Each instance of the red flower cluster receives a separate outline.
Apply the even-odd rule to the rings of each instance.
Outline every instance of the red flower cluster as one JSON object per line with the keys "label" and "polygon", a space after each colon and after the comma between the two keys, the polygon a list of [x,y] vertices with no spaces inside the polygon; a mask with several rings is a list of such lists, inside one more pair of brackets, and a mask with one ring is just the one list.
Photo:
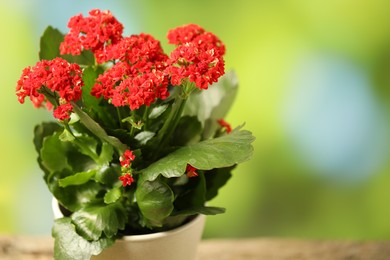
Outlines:
{"label": "red flower cluster", "polygon": [[198,25],[190,24],[191,25],[182,26],[169,31],[167,36],[169,43],[176,44],[177,48],[172,52],[168,61],[169,65],[166,70],[170,77],[172,85],[181,85],[183,80],[187,79],[201,89],[207,89],[210,84],[218,81],[218,78],[224,74],[224,61],[223,56],[225,53],[225,46],[214,34],[207,32]]}
{"label": "red flower cluster", "polygon": [[124,187],[128,185],[131,185],[134,181],[134,179],[131,174],[131,164],[133,160],[134,162],[135,156],[131,150],[126,150],[120,158],[120,161],[122,168],[123,166],[122,171],[126,172],[121,176],[120,175],[119,180],[121,180]]}
{"label": "red flower cluster", "polygon": [[68,103],[61,105],[56,108],[53,112],[54,117],[60,120],[64,120],[69,118],[70,115],[73,110],[73,106],[69,103]]}
{"label": "red flower cluster", "polygon": [[168,31],[167,37],[170,44],[180,45],[189,42],[194,41],[194,39],[205,32],[203,28],[198,25],[194,24],[188,24]]}
{"label": "red flower cluster", "polygon": [[169,30],[167,37],[170,44],[181,45],[191,42],[195,42],[201,46],[204,47],[208,45],[212,47],[217,48],[220,54],[220,55],[224,55],[226,51],[225,46],[219,38],[215,35],[209,32],[206,32],[203,28],[198,25],[194,24],[190,24],[182,26]]}
{"label": "red flower cluster", "polygon": [[[26,68],[24,69],[20,78],[17,83],[16,92],[20,103],[24,103],[25,98],[29,96],[32,102],[35,107],[41,107],[45,102],[48,108],[50,108],[55,105],[54,116],[58,119],[63,120],[68,119],[73,107],[68,103],[71,101],[76,101],[80,99],[82,91],[81,89],[83,85],[82,76],[82,72],[78,64],[72,64],[61,58],[56,58],[52,60],[44,60],[37,62],[35,66]],[[58,104],[51,104],[47,99],[43,93],[46,91]]]}
{"label": "red flower cluster", "polygon": [[97,61],[100,63],[105,56],[105,48],[111,44],[115,44],[122,39],[123,25],[117,21],[110,11],[101,11],[97,9],[89,11],[90,17],[83,17],[81,14],[73,17],[69,20],[68,27],[70,31],[65,37],[60,46],[60,54],[66,54],[79,55],[84,50],[91,50],[95,55]]}
{"label": "red flower cluster", "polygon": [[149,35],[145,34],[140,34],[124,38],[117,44],[112,46],[106,54],[106,59],[115,60],[120,61],[98,77],[97,82],[92,89],[91,94],[98,98],[102,96],[106,99],[111,101],[114,106],[124,106],[128,105],[133,111],[143,105],[150,106],[157,98],[164,99],[169,96],[168,87],[168,79],[164,71],[166,64],[167,57],[164,53],[159,42]]}
{"label": "red flower cluster", "polygon": [[142,68],[149,69],[153,67],[160,70],[168,58],[161,47],[160,42],[150,35],[142,33],[138,35],[133,35],[124,38],[116,44],[111,45],[107,50],[106,53],[105,61],[112,60],[116,60],[125,61],[134,66],[139,70],[142,70]]}
{"label": "red flower cluster", "polygon": [[134,182],[134,178],[128,173],[125,174],[119,177],[119,180],[123,181],[122,182],[122,186],[124,187],[130,185]]}
{"label": "red flower cluster", "polygon": [[120,162],[122,167],[129,168],[131,164],[132,160],[133,162],[135,158],[135,156],[131,150],[126,150],[122,156],[120,158]]}

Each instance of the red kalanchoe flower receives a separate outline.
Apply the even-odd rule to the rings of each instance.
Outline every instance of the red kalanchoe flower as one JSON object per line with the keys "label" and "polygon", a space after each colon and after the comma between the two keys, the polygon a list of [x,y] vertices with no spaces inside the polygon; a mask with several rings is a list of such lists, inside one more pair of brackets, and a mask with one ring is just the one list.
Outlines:
{"label": "red kalanchoe flower", "polygon": [[232,130],[231,125],[228,123],[223,119],[221,119],[217,120],[217,121],[222,128],[225,128],[227,133],[230,133]]}
{"label": "red kalanchoe flower", "polygon": [[127,62],[142,72],[144,67],[149,72],[151,68],[160,69],[159,66],[164,66],[168,58],[168,57],[164,52],[161,46],[160,42],[150,35],[142,33],[138,35],[132,35],[128,37],[123,38],[121,41],[107,49],[106,54],[105,60],[118,60]]}
{"label": "red kalanchoe flower", "polygon": [[157,99],[165,99],[169,96],[168,87],[169,82],[167,76],[164,71],[167,65],[167,61],[168,57],[164,54],[159,42],[149,35],[144,34],[135,35],[125,38],[119,43],[113,46],[107,54],[107,59],[120,60],[104,73],[97,78],[96,83],[92,89],[91,94],[98,98],[103,97],[115,106],[129,106],[131,110],[137,109],[143,105],[149,106]]}
{"label": "red kalanchoe flower", "polygon": [[108,45],[115,44],[122,39],[123,25],[114,17],[110,11],[102,11],[98,9],[90,10],[88,17],[83,17],[81,14],[73,17],[69,20],[68,27],[70,29],[69,33],[65,35],[64,40],[60,46],[60,54],[66,54],[79,55],[84,50],[91,50],[95,55],[98,62],[102,60],[98,57],[105,57],[104,53],[105,49]]}
{"label": "red kalanchoe flower", "polygon": [[204,48],[212,47],[218,50],[218,51],[220,55],[224,55],[226,51],[225,45],[223,43],[217,36],[210,32],[206,32],[202,34],[201,34],[193,40],[194,43],[195,41],[198,45],[203,47]]}
{"label": "red kalanchoe flower", "polygon": [[119,177],[119,180],[122,181],[123,188],[124,187],[131,185],[134,181],[134,179],[131,174],[127,173]]}
{"label": "red kalanchoe flower", "polygon": [[198,25],[194,24],[187,24],[189,25],[185,25],[169,30],[167,36],[168,39],[170,44],[174,44],[178,45],[193,41],[196,37],[204,33],[205,31],[203,28]]}
{"label": "red kalanchoe flower", "polygon": [[107,100],[113,99],[113,92],[116,86],[129,75],[132,75],[131,67],[128,63],[124,62],[119,62],[102,74],[100,74],[96,80],[97,83],[94,85],[91,91],[91,95],[92,95],[98,98],[102,96]]}
{"label": "red kalanchoe flower", "polygon": [[[44,92],[54,97],[58,96],[57,104],[65,105],[71,101],[78,101],[81,97],[83,84],[82,77],[82,71],[78,64],[70,63],[59,57],[52,60],[42,60],[37,62],[35,66],[24,69],[20,78],[17,83],[16,92],[20,103],[24,103],[25,98],[29,97],[35,107],[42,107],[45,102],[48,108],[56,105],[51,102],[45,97]],[[55,117],[64,119],[67,116],[64,114],[70,114],[71,110],[71,105],[60,107],[55,113]]]}
{"label": "red kalanchoe flower", "polygon": [[155,71],[155,73],[146,73],[133,78],[128,78],[123,81],[117,86],[112,90],[112,104],[115,106],[129,106],[131,110],[137,109],[143,105],[149,106],[158,98],[163,99],[167,98],[169,94],[168,89],[168,81],[166,77],[161,72]]}
{"label": "red kalanchoe flower", "polygon": [[225,55],[225,46],[221,40],[217,36],[210,32],[205,31],[203,28],[198,25],[194,24],[187,24],[168,31],[167,37],[170,44],[181,45],[189,42],[193,42],[197,44],[206,48],[206,49],[210,46],[217,49],[221,55]]}
{"label": "red kalanchoe flower", "polygon": [[186,170],[186,174],[188,178],[196,177],[198,176],[197,169],[189,164],[187,164]]}
{"label": "red kalanchoe flower", "polygon": [[134,68],[125,62],[119,62],[107,71],[99,76],[96,81],[97,83],[93,86],[91,94],[99,99],[102,95],[107,100],[108,100],[115,106],[129,106],[132,111],[143,105],[150,106],[157,99],[165,99],[169,96],[168,87],[168,79],[162,71],[156,70],[142,73],[134,72]]}
{"label": "red kalanchoe flower", "polygon": [[73,109],[72,105],[70,103],[66,103],[66,104],[61,105],[56,108],[53,112],[54,117],[60,120],[65,120],[70,118],[70,115]]}
{"label": "red kalanchoe flower", "polygon": [[126,167],[126,168],[130,167],[132,161],[134,161],[135,157],[135,156],[131,150],[126,150],[120,158],[120,162],[122,167]]}
{"label": "red kalanchoe flower", "polygon": [[190,24],[170,30],[167,36],[170,43],[178,45],[177,47],[171,54],[166,71],[170,77],[171,83],[173,85],[181,85],[185,79],[196,84],[199,89],[207,89],[210,84],[218,81],[218,78],[224,74],[224,61],[223,56],[225,53],[225,47],[218,37],[211,33],[206,31],[198,25]]}
{"label": "red kalanchoe flower", "polygon": [[37,63],[34,67],[28,67],[24,69],[20,78],[17,83],[16,92],[17,97],[18,95],[18,101],[23,105],[25,98],[29,96],[35,108],[41,107],[45,100],[45,96],[37,91],[42,87],[42,82],[48,73],[45,68],[47,61],[42,61]]}
{"label": "red kalanchoe flower", "polygon": [[169,66],[166,71],[171,78],[171,85],[182,85],[183,80],[187,79],[191,82],[194,82],[199,89],[208,89],[208,86],[213,83],[218,81],[219,77],[224,74],[224,59],[215,48],[210,48],[206,49],[205,46],[201,46],[193,42],[191,42],[178,46],[171,54],[169,61]]}

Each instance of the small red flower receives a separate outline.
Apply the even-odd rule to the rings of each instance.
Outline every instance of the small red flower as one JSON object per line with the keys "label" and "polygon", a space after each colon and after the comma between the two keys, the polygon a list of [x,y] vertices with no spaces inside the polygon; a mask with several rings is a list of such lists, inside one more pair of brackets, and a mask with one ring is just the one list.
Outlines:
{"label": "small red flower", "polygon": [[222,128],[225,128],[227,133],[230,133],[232,130],[231,125],[228,123],[223,119],[220,119],[217,121]]}
{"label": "small red flower", "polygon": [[164,52],[159,41],[152,36],[148,34],[142,33],[138,35],[132,35],[128,37],[123,38],[116,44],[110,46],[106,51],[106,56],[104,59],[105,61],[112,60],[116,60],[125,61],[138,69],[136,70],[141,70],[145,67],[147,71],[150,71],[150,67],[156,67],[156,63],[164,63],[169,58]]}
{"label": "small red flower", "polygon": [[203,28],[198,25],[194,24],[187,24],[168,31],[167,37],[170,44],[181,45],[186,43],[193,42],[200,46],[205,47],[211,46],[211,47],[215,48],[219,51],[220,55],[224,55],[226,50],[225,51],[225,46],[221,40],[217,36],[210,32],[205,31]]}
{"label": "small red flower", "polygon": [[143,105],[149,106],[158,99],[164,100],[169,96],[168,87],[169,81],[167,76],[164,71],[167,66],[167,62],[168,56],[164,53],[159,41],[147,34],[140,34],[124,38],[119,42],[110,46],[106,51],[105,56],[100,58],[105,61],[112,60],[117,61],[112,67],[98,77],[95,84],[92,89],[91,94],[99,98],[102,96],[116,107],[125,106],[129,106],[131,110],[135,110],[139,108]]}
{"label": "small red flower", "polygon": [[187,24],[189,25],[184,25],[168,31],[167,37],[169,41],[170,44],[174,44],[178,45],[193,41],[194,39],[195,38],[205,32],[203,28],[198,25],[194,24]]}
{"label": "small red flower", "polygon": [[196,177],[198,176],[197,169],[189,164],[187,164],[186,170],[186,174],[188,178]]}
{"label": "small red flower", "polygon": [[169,96],[168,87],[168,79],[164,72],[153,67],[147,68],[141,65],[141,69],[137,69],[137,65],[131,65],[124,61],[117,63],[107,71],[98,77],[96,83],[93,87],[91,93],[94,96],[98,98],[101,96],[110,101],[115,107],[125,106],[129,106],[131,110],[135,110],[144,105],[149,106],[158,99],[164,100]]}
{"label": "small red flower", "polygon": [[218,81],[219,77],[224,74],[224,61],[225,47],[221,40],[211,32],[206,32],[201,26],[190,24],[170,30],[167,36],[170,43],[178,45],[171,53],[166,71],[170,77],[171,83],[173,85],[181,85],[186,78],[191,82],[193,82],[200,89],[207,89],[210,84]]}
{"label": "small red flower", "polygon": [[126,167],[126,168],[130,167],[132,161],[134,161],[135,157],[135,156],[131,150],[126,150],[120,158],[120,162],[122,167]]}
{"label": "small red flower", "polygon": [[71,104],[70,103],[66,103],[66,104],[61,105],[56,108],[53,112],[54,117],[60,120],[65,120],[70,118],[70,115],[73,110],[73,108]]}
{"label": "small red flower", "polygon": [[130,175],[132,174],[127,173],[119,177],[119,180],[122,181],[123,188],[124,187],[131,185],[134,181],[134,178]]}

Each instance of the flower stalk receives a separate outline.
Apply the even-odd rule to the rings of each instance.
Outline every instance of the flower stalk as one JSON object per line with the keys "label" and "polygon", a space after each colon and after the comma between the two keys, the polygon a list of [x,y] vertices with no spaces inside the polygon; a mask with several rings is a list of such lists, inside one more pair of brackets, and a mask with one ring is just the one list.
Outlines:
{"label": "flower stalk", "polygon": [[180,119],[186,103],[187,100],[188,99],[180,95],[178,95],[174,101],[172,105],[172,108],[169,115],[167,119],[164,123],[158,134],[158,143],[159,143],[157,155],[161,152],[161,148],[162,149],[170,142],[172,138],[172,134],[173,134],[177,126]]}
{"label": "flower stalk", "polygon": [[120,154],[124,152],[127,148],[127,145],[123,144],[119,139],[112,136],[109,136],[103,128],[86,113],[75,103],[71,102],[72,105],[75,113],[79,116],[80,120],[81,123],[90,130],[93,134],[102,140],[110,144],[117,149]]}

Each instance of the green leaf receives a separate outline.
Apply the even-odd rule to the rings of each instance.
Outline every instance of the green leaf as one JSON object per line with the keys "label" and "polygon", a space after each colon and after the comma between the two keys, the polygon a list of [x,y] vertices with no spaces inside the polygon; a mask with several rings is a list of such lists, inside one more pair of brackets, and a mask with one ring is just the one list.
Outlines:
{"label": "green leaf", "polygon": [[98,157],[96,149],[97,149],[98,141],[94,138],[90,136],[84,134],[84,135],[77,136],[74,141],[77,142],[77,147],[80,152],[81,153],[90,157],[95,160],[97,160],[97,156]]}
{"label": "green leaf", "polygon": [[101,147],[101,151],[99,155],[97,154],[98,142],[95,138],[85,135],[81,135],[74,139],[74,143],[78,144],[77,145],[78,151],[83,154],[86,155],[95,161],[95,163],[101,166],[108,164],[112,160],[114,151],[112,146],[104,141]]}
{"label": "green leaf", "polygon": [[68,162],[67,150],[71,149],[71,144],[67,142],[60,141],[59,136],[62,134],[57,132],[50,136],[45,137],[43,143],[42,148],[40,152],[42,163],[49,171],[53,172],[57,171],[61,171],[65,169],[72,169]]}
{"label": "green leaf", "polygon": [[91,180],[92,177],[96,174],[96,170],[91,170],[84,172],[80,172],[75,174],[59,180],[59,183],[60,187],[65,187],[75,185],[80,185],[86,183]]}
{"label": "green leaf", "polygon": [[79,118],[77,114],[73,113],[71,113],[69,123],[67,124],[72,125],[73,125],[77,123],[79,120]]}
{"label": "green leaf", "polygon": [[203,136],[203,139],[207,139],[212,136],[218,127],[217,120],[226,116],[234,101],[238,87],[238,80],[234,71],[230,71],[220,78],[218,82],[210,86],[207,91],[201,91],[191,94],[187,101],[186,106],[182,115],[196,116],[205,128]]}
{"label": "green leaf", "polygon": [[49,190],[51,191],[54,196],[59,202],[59,203],[72,212],[74,212],[87,205],[92,201],[96,200],[97,195],[101,192],[101,186],[94,181],[90,181],[84,184],[74,186],[60,187],[58,180],[59,178],[64,177],[62,173],[55,173],[48,183]]}
{"label": "green leaf", "polygon": [[137,189],[135,194],[139,208],[146,221],[148,226],[161,227],[164,219],[170,215],[173,210],[173,205],[174,195],[172,191],[169,186],[158,178],[153,181],[146,181],[138,183]]}
{"label": "green leaf", "polygon": [[[93,200],[94,200],[101,189],[100,185],[94,181],[89,181],[84,183],[85,179],[81,181],[77,178],[84,175],[74,177],[70,178],[72,182],[77,180],[78,184],[77,186],[70,185],[72,186],[60,187],[59,180],[72,176],[76,173],[84,172],[99,169],[100,165],[96,164],[91,158],[79,152],[78,148],[69,142],[62,142],[59,138],[62,132],[55,132],[50,136],[43,137],[43,142],[40,151],[38,160],[42,169],[44,170],[45,174],[44,178],[47,184],[49,189],[62,205],[64,205],[69,210],[74,211]],[[34,139],[40,139],[38,136]],[[41,133],[40,129],[37,133]]]}
{"label": "green leaf", "polygon": [[168,104],[162,104],[164,105],[157,106],[153,108],[148,117],[149,119],[153,119],[157,118],[162,114],[165,112],[168,107]]}
{"label": "green leaf", "polygon": [[100,183],[110,186],[111,186],[116,182],[117,182],[119,177],[121,174],[121,168],[119,164],[112,164],[109,166],[104,166],[99,169],[95,176],[95,180],[99,182]]}
{"label": "green leaf", "polygon": [[87,51],[83,50],[80,55],[72,56],[74,55],[61,55],[64,59],[71,63],[76,63],[80,65],[91,66],[95,64],[95,59],[94,54],[90,51],[89,50]]}
{"label": "green leaf", "polygon": [[90,109],[93,108],[93,110],[99,109],[99,105],[100,101],[99,99],[91,95],[91,91],[94,85],[99,74],[103,73],[103,69],[100,66],[96,68],[91,66],[92,67],[88,67],[83,70],[83,79],[84,85],[82,89],[82,94],[83,102],[86,108]]}
{"label": "green leaf", "polygon": [[237,129],[228,134],[217,138],[211,139],[187,146],[180,148],[164,157],[141,171],[141,178],[144,180],[154,181],[160,174],[167,178],[176,177],[180,177],[185,171],[187,164],[189,164],[198,169],[203,170],[210,170],[214,168],[220,168],[229,167],[243,162],[249,160],[253,153],[253,148],[251,144],[254,140],[254,138],[250,131]]}
{"label": "green leaf", "polygon": [[114,239],[104,238],[98,239],[100,240],[90,242],[85,239],[76,233],[75,226],[71,222],[71,218],[63,218],[55,220],[55,222],[52,231],[52,235],[55,239],[54,248],[54,258],[60,260],[70,259],[77,260],[81,260],[90,259],[91,256],[100,254],[104,249],[109,247],[113,245],[115,241]]}
{"label": "green leaf", "polygon": [[95,67],[93,66],[89,66],[83,70],[83,78],[84,86],[82,89],[82,95],[83,103],[85,111],[89,114],[94,117],[98,117],[105,125],[112,126],[116,124],[116,122],[112,114],[109,110],[107,106],[101,104],[105,102],[102,98],[97,98],[90,94],[94,85],[95,85],[97,77],[105,70],[100,66]]}
{"label": "green leaf", "polygon": [[66,129],[65,128],[63,132],[59,137],[59,139],[64,142],[71,141],[72,141],[76,138]]}
{"label": "green leaf", "polygon": [[113,146],[105,142],[102,145],[102,149],[100,154],[99,157],[99,163],[102,165],[110,163],[113,157],[114,151]]}
{"label": "green leaf", "polygon": [[50,27],[47,27],[42,36],[40,42],[40,50],[39,55],[40,59],[50,60],[60,56],[60,54],[59,47],[61,42],[63,41],[64,37],[59,30],[52,28],[54,27],[48,26]]}
{"label": "green leaf", "polygon": [[59,132],[62,128],[59,124],[52,122],[50,122],[48,123],[45,122],[41,124],[36,126],[34,129],[34,140],[33,140],[35,147],[36,151],[39,153],[43,145],[43,142],[45,137],[53,135],[55,132]]}
{"label": "green leaf", "polygon": [[60,55],[59,47],[61,43],[64,39],[64,35],[57,29],[50,26],[48,26],[44,32],[40,40],[40,48],[39,57],[42,61],[42,59],[49,60],[53,59],[57,57],[61,57],[68,61],[68,62],[81,64],[84,65],[94,65],[94,56],[92,52],[88,51],[82,51],[81,55],[76,56],[68,55]]}
{"label": "green leaf", "polygon": [[113,237],[117,234],[118,230],[124,230],[127,219],[127,215],[125,210],[122,204],[118,202],[106,205],[102,202],[89,205],[77,211],[72,214],[71,218],[76,227],[77,232],[81,235],[86,239],[90,241],[92,240],[95,241],[99,240],[103,235],[103,234],[109,238]]}
{"label": "green leaf", "polygon": [[106,193],[104,197],[104,201],[106,204],[110,204],[115,202],[121,197],[122,193],[122,189],[119,187],[114,187],[114,188],[110,190]]}
{"label": "green leaf", "polygon": [[155,133],[153,132],[147,131],[143,131],[139,133],[134,137],[141,145],[144,145],[155,136]]}

